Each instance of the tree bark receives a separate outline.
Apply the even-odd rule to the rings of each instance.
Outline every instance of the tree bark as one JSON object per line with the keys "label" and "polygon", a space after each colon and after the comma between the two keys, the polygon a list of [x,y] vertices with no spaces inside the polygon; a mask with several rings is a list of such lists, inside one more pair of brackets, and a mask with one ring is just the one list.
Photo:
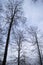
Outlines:
{"label": "tree bark", "polygon": [[8,48],[10,36],[11,29],[13,21],[14,15],[11,19],[11,21],[9,27],[7,38],[6,43],[5,49],[4,56],[2,63],[2,65],[6,65],[7,56]]}

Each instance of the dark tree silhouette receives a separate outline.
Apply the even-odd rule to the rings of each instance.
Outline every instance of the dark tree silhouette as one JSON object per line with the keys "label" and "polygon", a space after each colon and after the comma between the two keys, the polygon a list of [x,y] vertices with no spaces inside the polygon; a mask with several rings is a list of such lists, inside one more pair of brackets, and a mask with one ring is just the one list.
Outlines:
{"label": "dark tree silhouette", "polygon": [[28,32],[31,36],[32,34],[33,39],[34,38],[32,42],[36,44],[37,45],[38,53],[39,57],[40,65],[42,65],[42,60],[40,50],[39,45],[38,34],[38,28],[33,26],[30,26],[30,28],[28,28]]}
{"label": "dark tree silhouette", "polygon": [[16,19],[19,19],[21,15],[21,2],[23,1],[13,0],[8,0],[8,2],[6,8],[6,16],[7,22],[11,23],[9,25],[9,27],[7,36],[5,48],[4,56],[3,60],[2,65],[6,65],[7,54],[9,42],[11,29],[12,28],[12,24],[16,23],[14,22],[18,20]]}

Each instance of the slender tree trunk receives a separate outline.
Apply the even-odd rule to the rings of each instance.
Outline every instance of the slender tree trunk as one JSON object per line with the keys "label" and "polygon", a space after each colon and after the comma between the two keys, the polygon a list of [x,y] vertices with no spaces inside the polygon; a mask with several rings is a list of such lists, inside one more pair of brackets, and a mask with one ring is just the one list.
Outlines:
{"label": "slender tree trunk", "polygon": [[18,51],[18,65],[20,65],[20,42],[19,44],[18,48],[19,46]]}
{"label": "slender tree trunk", "polygon": [[38,51],[39,58],[40,62],[40,65],[42,65],[42,60],[40,51],[38,43],[37,37],[36,35],[36,40]]}
{"label": "slender tree trunk", "polygon": [[11,29],[13,21],[14,16],[13,18],[12,16],[11,20],[8,32],[6,43],[5,49],[4,56],[3,60],[2,65],[6,65],[6,61],[7,57],[8,48],[10,36]]}

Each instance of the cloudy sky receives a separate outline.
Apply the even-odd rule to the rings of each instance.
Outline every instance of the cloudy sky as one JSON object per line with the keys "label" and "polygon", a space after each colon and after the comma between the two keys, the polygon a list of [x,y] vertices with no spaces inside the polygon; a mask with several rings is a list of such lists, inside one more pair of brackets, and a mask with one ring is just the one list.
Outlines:
{"label": "cloudy sky", "polygon": [[28,21],[28,25],[32,25],[40,27],[38,28],[41,29],[43,32],[43,0],[36,0],[36,3],[35,1],[34,3],[35,0],[24,0],[24,5],[23,5],[25,16],[26,16]]}
{"label": "cloudy sky", "polygon": [[[24,10],[24,14],[26,16],[27,19],[27,22],[28,24],[27,25],[34,25],[34,26],[38,26],[40,30],[41,29],[43,31],[43,0],[36,0],[36,2],[34,2],[34,0],[24,0],[23,9]],[[11,50],[11,47],[10,46],[8,51],[8,59],[9,59],[9,57],[11,57],[11,54],[12,54],[12,56],[14,55],[14,56],[17,55],[17,52],[15,53],[13,49]],[[33,47],[31,47],[32,50],[34,48],[34,46]],[[32,54],[32,58],[34,55],[33,55],[34,53]],[[6,1],[6,0],[3,0],[3,1]],[[31,53],[30,51],[28,53]],[[0,0],[1,2],[2,0]],[[30,49],[28,49],[29,51]],[[13,51],[14,53],[12,53]],[[29,47],[30,48],[30,47]],[[15,55],[14,54],[15,54]],[[14,57],[13,57],[14,58]]]}
{"label": "cloudy sky", "polygon": [[[24,10],[24,15],[26,16],[28,25],[32,25],[40,27],[38,28],[43,31],[43,4],[42,0],[38,0],[35,2],[31,0],[24,0],[23,8]],[[34,52],[32,55],[31,51],[28,52],[27,50],[27,54],[30,53],[31,57],[34,58]],[[31,45],[29,45],[29,48],[27,47],[28,50],[32,50],[33,48],[34,50],[34,46],[31,47],[31,49],[30,48]],[[37,55],[36,53],[35,56]]]}

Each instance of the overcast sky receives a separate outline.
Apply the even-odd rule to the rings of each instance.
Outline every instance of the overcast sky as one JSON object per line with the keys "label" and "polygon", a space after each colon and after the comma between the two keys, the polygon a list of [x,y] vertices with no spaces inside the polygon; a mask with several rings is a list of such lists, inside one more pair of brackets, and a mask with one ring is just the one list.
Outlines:
{"label": "overcast sky", "polygon": [[[40,30],[41,29],[43,32],[43,0],[24,0],[23,8],[24,10],[24,15],[26,16],[28,23],[28,25],[31,25],[38,26]],[[3,0],[0,0],[0,1],[5,3],[7,1],[5,0],[1,1]],[[37,2],[34,2],[35,1]]]}
{"label": "overcast sky", "polygon": [[33,1],[35,0],[24,0],[24,5],[23,5],[25,16],[27,17],[28,21],[28,25],[31,25],[38,26],[40,30],[41,29],[43,32],[43,0],[36,0],[36,2]]}
{"label": "overcast sky", "polygon": [[[40,30],[41,29],[43,32],[43,2],[40,0],[36,1],[35,3],[31,0],[24,0],[23,8],[24,10],[24,15],[26,16],[28,23],[27,21],[28,24],[26,25],[31,25],[38,26]],[[27,53],[27,54],[30,53],[29,55],[31,55],[31,56],[33,59],[35,55],[36,57],[37,54],[34,55],[34,53],[31,53],[31,51],[30,51],[28,52]],[[31,47],[31,49],[30,48],[31,45],[29,45],[29,49],[28,48],[27,46],[28,51],[29,50],[32,50],[33,48],[34,50],[34,46]]]}
{"label": "overcast sky", "polygon": [[[42,2],[43,0],[38,0],[35,2],[31,0],[24,0],[23,9],[24,10],[24,14],[26,16],[28,22],[27,22],[28,24],[27,25],[34,25],[34,26],[38,26],[40,30],[41,29],[43,31],[43,2]],[[8,51],[8,60],[11,55],[11,53],[12,53],[12,56],[15,54],[16,55],[17,53],[15,52],[15,53],[12,53],[12,50],[14,52],[14,50],[13,49],[11,50],[11,47],[9,47],[9,51]],[[0,1],[6,1],[6,0],[0,0]],[[33,46],[31,49],[33,49],[35,47]],[[30,51],[28,52],[31,53]],[[33,56],[35,55],[32,54]],[[30,49],[27,49],[30,50]],[[29,48],[30,48],[30,47]],[[10,54],[9,53],[10,53]]]}

